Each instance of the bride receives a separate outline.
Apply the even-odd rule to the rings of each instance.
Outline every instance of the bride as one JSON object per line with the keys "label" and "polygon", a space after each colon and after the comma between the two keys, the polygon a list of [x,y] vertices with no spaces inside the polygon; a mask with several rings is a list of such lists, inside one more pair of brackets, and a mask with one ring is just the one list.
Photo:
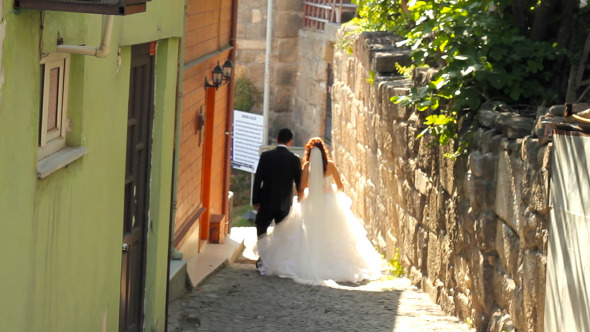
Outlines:
{"label": "bride", "polygon": [[311,138],[306,145],[300,186],[306,190],[300,190],[298,198],[299,202],[294,202],[289,215],[268,234],[258,239],[258,251],[266,274],[291,278],[300,283],[318,285],[325,285],[335,282],[357,282],[376,279],[381,275],[382,258],[367,238],[365,230],[350,209],[351,201],[343,192],[339,173],[334,163],[330,160],[324,142],[319,138]]}

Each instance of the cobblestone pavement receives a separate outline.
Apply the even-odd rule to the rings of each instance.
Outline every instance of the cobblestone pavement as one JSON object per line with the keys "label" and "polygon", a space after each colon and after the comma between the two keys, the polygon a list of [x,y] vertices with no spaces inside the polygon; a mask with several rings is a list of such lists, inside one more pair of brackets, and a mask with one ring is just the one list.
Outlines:
{"label": "cobblestone pavement", "polygon": [[474,331],[465,324],[442,312],[440,308],[431,301],[427,294],[412,286],[406,278],[380,280],[361,285],[338,285],[334,287],[312,286],[298,284],[289,279],[259,275],[253,264],[233,263],[211,276],[199,287],[169,304],[168,332],[221,331],[363,331],[375,332],[382,331],[395,332],[446,331],[461,332]]}

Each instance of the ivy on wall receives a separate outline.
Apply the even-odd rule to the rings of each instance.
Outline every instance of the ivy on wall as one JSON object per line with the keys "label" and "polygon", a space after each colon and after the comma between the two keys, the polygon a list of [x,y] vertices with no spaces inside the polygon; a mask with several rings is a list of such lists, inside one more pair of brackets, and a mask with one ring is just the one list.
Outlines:
{"label": "ivy on wall", "polygon": [[[359,7],[359,17],[351,22],[366,31],[392,31],[403,39],[397,45],[411,49],[412,67],[431,67],[439,69],[427,86],[413,87],[408,95],[391,98],[392,102],[399,103],[404,106],[415,106],[418,111],[431,110],[435,113],[427,116],[424,124],[426,128],[422,133],[436,136],[440,144],[446,144],[456,138],[458,117],[465,112],[476,111],[484,101],[499,100],[505,105],[525,104],[538,105],[564,102],[570,68],[582,50],[588,24],[587,6],[581,6],[579,0],[541,0],[537,1],[519,0],[497,0],[493,1],[459,0],[425,1],[355,0]],[[584,33],[571,34],[576,28]]]}

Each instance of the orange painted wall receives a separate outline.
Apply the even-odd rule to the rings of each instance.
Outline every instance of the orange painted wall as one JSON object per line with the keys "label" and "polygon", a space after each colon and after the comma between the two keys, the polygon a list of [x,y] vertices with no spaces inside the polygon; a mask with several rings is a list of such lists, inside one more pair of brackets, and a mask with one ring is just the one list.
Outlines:
{"label": "orange painted wall", "polygon": [[[183,233],[189,228],[194,229],[196,223],[208,222],[204,218],[211,214],[225,214],[227,195],[227,181],[229,166],[227,158],[227,140],[231,138],[226,133],[230,121],[228,109],[233,93],[232,84],[222,86],[207,98],[204,86],[205,77],[211,79],[211,72],[218,63],[223,64],[227,59],[232,57],[233,48],[231,44],[233,4],[232,0],[188,0],[185,33],[184,66],[182,100],[181,137],[178,171],[177,202],[175,233]],[[213,132],[211,163],[206,165],[204,155],[206,143],[205,127],[198,131],[197,118],[199,113],[205,113],[208,107],[214,110],[214,114],[206,116],[205,122],[214,119]],[[198,220],[194,220],[200,208],[206,208],[206,212]],[[177,240],[175,244],[177,249],[190,234],[186,234],[183,238]],[[206,240],[207,234],[202,230],[201,238]],[[203,187],[203,183],[210,183],[209,189]],[[210,173],[209,182],[203,177]]]}

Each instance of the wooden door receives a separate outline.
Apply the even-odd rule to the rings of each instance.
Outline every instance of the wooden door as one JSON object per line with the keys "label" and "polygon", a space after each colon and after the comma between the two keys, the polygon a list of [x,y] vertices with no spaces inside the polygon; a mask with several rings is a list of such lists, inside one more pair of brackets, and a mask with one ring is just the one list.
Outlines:
{"label": "wooden door", "polygon": [[132,46],[127,132],[124,217],[123,234],[120,317],[120,331],[140,331],[142,325],[145,265],[146,259],[145,241],[149,215],[149,185],[151,153],[153,110],[154,61],[150,53],[150,44]]}

